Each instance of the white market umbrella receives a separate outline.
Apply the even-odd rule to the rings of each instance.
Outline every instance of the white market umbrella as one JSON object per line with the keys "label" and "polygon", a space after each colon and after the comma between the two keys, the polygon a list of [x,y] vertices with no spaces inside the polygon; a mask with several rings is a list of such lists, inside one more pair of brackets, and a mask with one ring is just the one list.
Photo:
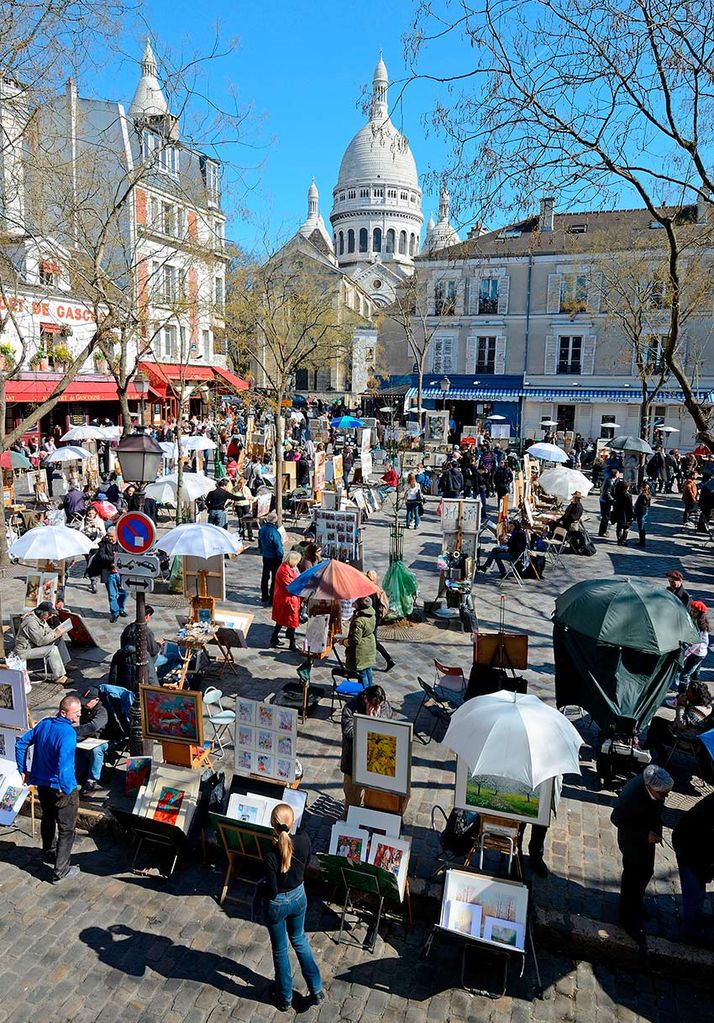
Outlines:
{"label": "white market umbrella", "polygon": [[217,448],[217,444],[209,438],[201,435],[196,435],[185,438],[181,437],[181,445],[184,450],[191,451],[201,451],[214,450]]}
{"label": "white market umbrella", "polygon": [[62,561],[87,554],[98,544],[91,541],[80,531],[61,525],[48,525],[31,528],[9,547],[9,554],[19,560],[28,561]]}
{"label": "white market umbrella", "polygon": [[487,420],[494,421],[505,421],[506,417],[501,415],[495,414],[487,417],[486,416]]}
{"label": "white market umbrella", "polygon": [[558,421],[550,420],[541,420],[541,427],[545,426],[550,427],[554,427],[559,425]]}
{"label": "white market umbrella", "polygon": [[178,459],[178,445],[174,442],[159,442],[159,446],[162,450],[164,454],[164,459],[172,461]]}
{"label": "white market umbrella", "polygon": [[621,424],[613,422],[611,423],[605,423],[601,424],[601,429],[612,429],[621,428]]}
{"label": "white market umbrella", "polygon": [[[215,488],[215,481],[200,473],[193,473],[183,472],[181,486],[181,500],[185,502],[194,501],[201,497],[205,496]],[[163,504],[176,504],[178,488],[178,474],[170,474],[158,478],[155,482],[146,487],[145,496],[153,499]]]}
{"label": "white market umbrella", "polygon": [[542,782],[559,774],[580,773],[579,750],[584,740],[568,719],[535,696],[503,691],[470,699],[453,713],[443,744],[465,760],[473,774],[491,775],[512,779],[535,788]]}
{"label": "white market umbrella", "polygon": [[678,432],[680,432],[678,428],[676,428],[669,426],[662,426],[656,428],[658,432],[668,434]]}
{"label": "white market umbrella", "polygon": [[526,452],[529,456],[548,461],[563,463],[567,461],[568,457],[564,450],[553,444],[543,442],[539,442],[530,446]]}
{"label": "white market umbrella", "polygon": [[112,426],[101,427],[103,433],[104,439],[113,440],[120,439],[123,434],[123,426]]}
{"label": "white market umbrella", "polygon": [[89,425],[74,426],[61,437],[61,442],[74,441],[99,440],[107,440],[106,435],[103,428]]}
{"label": "white market umbrella", "polygon": [[170,557],[181,556],[190,556],[205,559],[224,554],[239,554],[244,549],[243,545],[224,529],[205,523],[187,523],[178,526],[168,532],[155,545]]}
{"label": "white market umbrella", "polygon": [[69,445],[65,447],[59,448],[45,459],[45,463],[60,463],[76,461],[81,461],[91,457],[91,453],[80,446]]}
{"label": "white market umbrella", "polygon": [[584,474],[577,470],[567,468],[561,465],[551,469],[546,470],[538,477],[538,483],[545,493],[565,501],[569,500],[575,491],[579,491],[585,496],[591,491],[593,484]]}

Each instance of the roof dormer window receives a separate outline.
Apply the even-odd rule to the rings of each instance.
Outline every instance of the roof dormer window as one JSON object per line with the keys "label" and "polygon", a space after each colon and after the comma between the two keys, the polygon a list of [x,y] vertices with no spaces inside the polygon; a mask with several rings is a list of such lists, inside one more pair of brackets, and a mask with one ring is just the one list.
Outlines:
{"label": "roof dormer window", "polygon": [[40,286],[54,287],[58,283],[59,273],[59,268],[58,264],[52,261],[44,260],[39,262],[39,268],[38,273]]}

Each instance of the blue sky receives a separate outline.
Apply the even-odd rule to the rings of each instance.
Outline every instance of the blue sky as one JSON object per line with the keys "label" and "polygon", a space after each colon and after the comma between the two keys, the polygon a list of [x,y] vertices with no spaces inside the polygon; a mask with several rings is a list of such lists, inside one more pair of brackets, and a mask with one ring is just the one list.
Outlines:
{"label": "blue sky", "polygon": [[[414,6],[411,0],[393,0],[380,7],[351,0],[337,4],[321,0],[309,2],[218,0],[202,4],[187,0],[151,0],[141,8],[159,52],[166,47],[172,54],[206,52],[212,45],[217,22],[223,38],[236,38],[235,52],[212,65],[210,93],[219,103],[235,89],[242,104],[252,107],[252,124],[245,130],[249,148],[233,145],[224,154],[233,168],[246,165],[259,168],[246,171],[247,193],[235,186],[233,200],[228,199],[229,237],[249,247],[267,231],[272,240],[290,235],[305,216],[307,188],[314,174],[320,193],[320,208],[327,223],[341,155],[365,118],[360,109],[361,89],[369,83],[381,47],[392,81],[405,75],[402,35],[408,30]],[[447,157],[446,143],[421,125],[435,97],[431,85],[415,82],[392,115],[395,125],[408,136],[421,175],[442,166]],[[139,70],[130,55],[141,56],[144,30],[134,25],[120,42],[124,57],[111,57],[108,67],[82,77],[81,91],[130,103]],[[425,220],[437,204],[433,195],[424,195]],[[235,214],[242,201],[249,216]]]}

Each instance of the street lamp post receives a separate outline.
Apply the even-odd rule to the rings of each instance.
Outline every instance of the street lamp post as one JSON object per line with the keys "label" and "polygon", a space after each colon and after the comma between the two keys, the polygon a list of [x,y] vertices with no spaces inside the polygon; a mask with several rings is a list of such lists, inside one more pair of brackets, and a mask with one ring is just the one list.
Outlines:
{"label": "street lamp post", "polygon": [[[136,484],[140,511],[143,507],[145,485],[154,481],[160,469],[163,456],[162,450],[151,436],[143,432],[143,424],[138,432],[122,438],[117,447],[117,451],[124,480]],[[145,593],[137,591],[135,595],[136,605],[136,639],[137,653],[136,676],[137,694],[131,709],[130,724],[130,753],[135,756],[143,754],[143,741],[138,686],[148,682],[148,657],[146,637],[146,604]]]}
{"label": "street lamp post", "polygon": [[143,429],[145,424],[145,403],[149,388],[149,381],[147,377],[140,372],[137,372],[133,379],[134,388],[138,394],[140,402],[139,425],[140,429]]}

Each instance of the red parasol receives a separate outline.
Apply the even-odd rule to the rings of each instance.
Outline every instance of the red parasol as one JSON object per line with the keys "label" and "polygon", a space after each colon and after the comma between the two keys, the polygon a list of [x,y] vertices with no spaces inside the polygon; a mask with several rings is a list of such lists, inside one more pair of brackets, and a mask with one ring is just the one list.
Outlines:
{"label": "red parasol", "polygon": [[325,600],[352,600],[378,592],[379,587],[370,581],[364,573],[340,561],[328,559],[300,574],[287,588],[292,595],[311,596]]}

